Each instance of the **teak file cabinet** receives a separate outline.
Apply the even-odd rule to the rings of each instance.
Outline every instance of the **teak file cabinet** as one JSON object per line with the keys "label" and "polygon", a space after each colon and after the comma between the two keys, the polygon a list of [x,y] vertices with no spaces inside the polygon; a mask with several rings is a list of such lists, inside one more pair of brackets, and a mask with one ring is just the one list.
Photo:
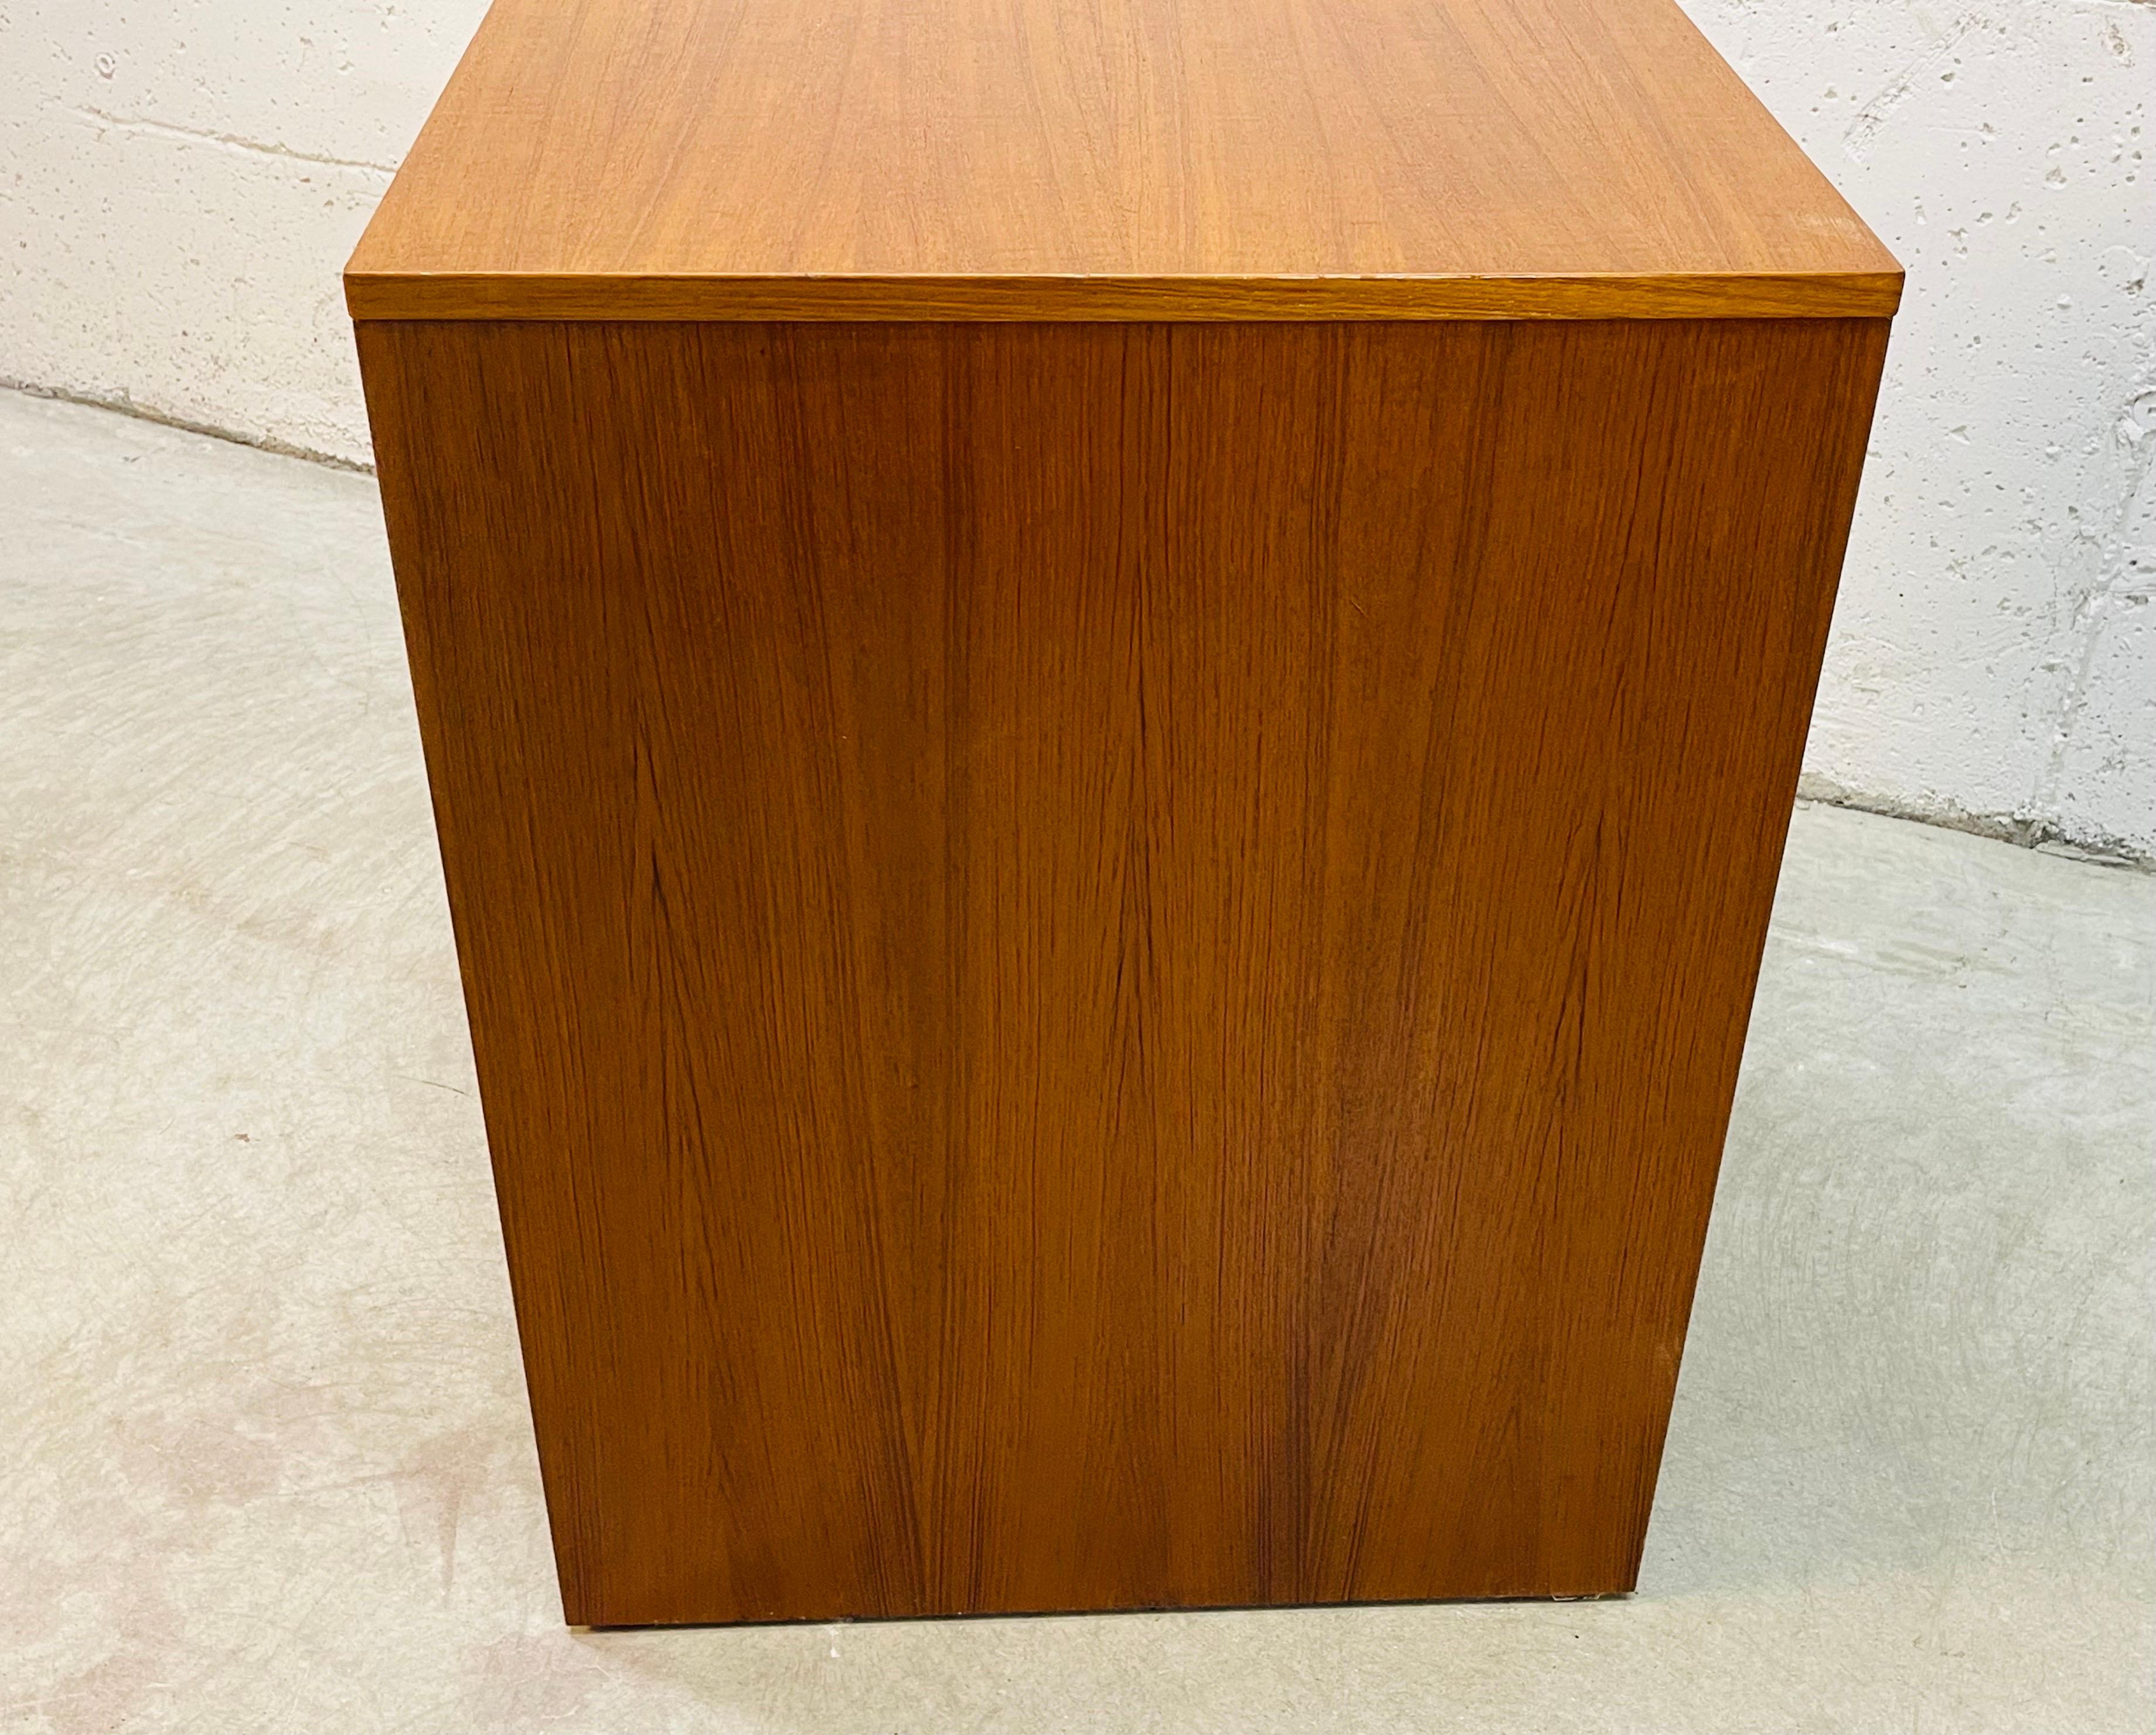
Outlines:
{"label": "teak file cabinet", "polygon": [[1633,1584],[1899,269],[1666,0],[497,0],[348,272],[567,1618],[611,1625],[1601,1593]]}

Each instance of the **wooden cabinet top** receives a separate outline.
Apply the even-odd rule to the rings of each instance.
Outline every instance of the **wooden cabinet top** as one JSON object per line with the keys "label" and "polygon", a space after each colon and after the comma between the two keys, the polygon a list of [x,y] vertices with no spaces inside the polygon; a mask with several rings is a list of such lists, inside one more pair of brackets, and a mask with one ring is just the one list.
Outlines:
{"label": "wooden cabinet top", "polygon": [[348,305],[360,318],[1116,320],[1886,316],[1902,287],[1897,264],[1670,0],[496,0],[350,263]]}

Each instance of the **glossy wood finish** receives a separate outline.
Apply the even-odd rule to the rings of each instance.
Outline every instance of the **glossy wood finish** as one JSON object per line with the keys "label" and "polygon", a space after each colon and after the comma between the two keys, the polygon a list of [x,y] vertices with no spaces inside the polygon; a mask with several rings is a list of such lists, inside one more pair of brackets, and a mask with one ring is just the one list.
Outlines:
{"label": "glossy wood finish", "polygon": [[1887,329],[1878,319],[1521,324],[362,324],[362,357],[569,1619],[613,1623],[1613,1592],[1633,1582]]}
{"label": "glossy wood finish", "polygon": [[352,260],[347,295],[356,317],[814,320],[1670,317],[1887,315],[1899,296],[1900,269],[1670,0],[498,0]]}

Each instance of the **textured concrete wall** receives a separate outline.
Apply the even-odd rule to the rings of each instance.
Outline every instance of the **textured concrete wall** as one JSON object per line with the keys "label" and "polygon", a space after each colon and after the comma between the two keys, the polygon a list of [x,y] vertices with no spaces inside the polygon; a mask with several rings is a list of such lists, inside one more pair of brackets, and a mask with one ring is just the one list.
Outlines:
{"label": "textured concrete wall", "polygon": [[[2145,130],[2156,89],[2156,5],[2140,0],[1685,0],[1695,18],[1911,269],[1809,761],[1813,793],[2037,836],[2156,851],[2156,338],[2148,278],[2156,234]],[[482,0],[182,0],[158,8],[108,0],[0,0],[0,377],[139,407],[250,437],[354,459],[367,449],[335,274],[483,8]]]}
{"label": "textured concrete wall", "polygon": [[486,0],[0,0],[0,376],[345,459],[365,459],[369,446],[337,274],[476,23]]}
{"label": "textured concrete wall", "polygon": [[1978,817],[2091,844],[2156,846],[2156,318],[2148,284],[2156,230],[2148,126],[2156,93],[2156,6],[2142,0],[1686,0],[1695,19],[1897,254],[1909,273],[1808,757],[1813,790],[1934,818]]}

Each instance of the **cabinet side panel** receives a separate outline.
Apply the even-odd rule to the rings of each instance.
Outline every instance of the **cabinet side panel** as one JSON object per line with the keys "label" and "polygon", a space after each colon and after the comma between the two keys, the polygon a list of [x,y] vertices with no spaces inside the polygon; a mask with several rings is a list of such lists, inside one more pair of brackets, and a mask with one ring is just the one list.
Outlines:
{"label": "cabinet side panel", "polygon": [[362,323],[362,353],[567,1610],[579,1622],[711,1620],[1609,1591],[1632,1583],[1886,334],[1883,321],[1504,325],[999,326]]}
{"label": "cabinet side panel", "polygon": [[[1297,906],[1315,962],[1296,1075],[1319,1121],[1302,1151],[1309,1223],[1301,1342],[1310,1405],[1301,1589],[1316,1599],[1607,1592],[1634,1583],[1887,332],[1883,321],[1492,326],[1451,354],[1385,327],[1347,330],[1338,427],[1314,439],[1302,490],[1276,493],[1262,567],[1319,563],[1324,685],[1311,689],[1323,757],[1318,882]],[[1221,360],[1177,390],[1193,418],[1263,423],[1265,371]],[[1181,522],[1207,539],[1253,510],[1226,465],[1194,476]],[[1476,405],[1468,429],[1450,420],[1455,399]]]}

